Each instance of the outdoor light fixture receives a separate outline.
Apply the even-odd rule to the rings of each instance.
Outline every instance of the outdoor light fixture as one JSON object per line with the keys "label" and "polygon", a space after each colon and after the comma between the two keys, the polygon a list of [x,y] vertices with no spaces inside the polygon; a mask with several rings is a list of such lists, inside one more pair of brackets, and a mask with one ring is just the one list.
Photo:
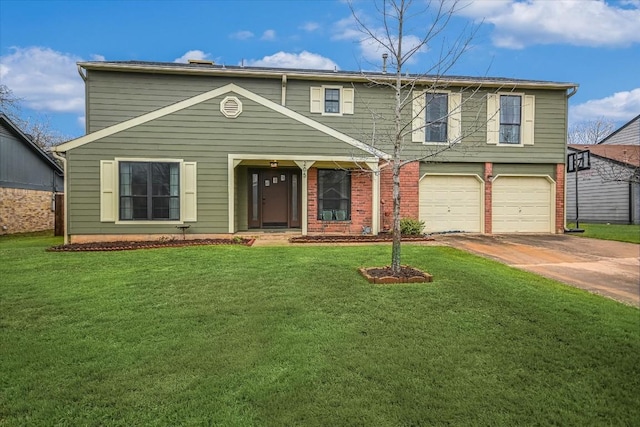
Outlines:
{"label": "outdoor light fixture", "polygon": [[270,163],[270,167],[275,168],[279,167],[278,166],[278,161],[276,160],[272,160]]}

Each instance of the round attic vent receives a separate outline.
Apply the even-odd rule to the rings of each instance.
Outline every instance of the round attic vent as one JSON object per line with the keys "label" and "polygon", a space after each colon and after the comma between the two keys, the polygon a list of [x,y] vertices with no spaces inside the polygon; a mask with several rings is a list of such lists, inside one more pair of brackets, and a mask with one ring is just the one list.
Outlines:
{"label": "round attic vent", "polygon": [[242,103],[237,97],[233,96],[228,96],[223,99],[220,104],[220,110],[225,117],[230,118],[236,118],[241,114],[242,110]]}

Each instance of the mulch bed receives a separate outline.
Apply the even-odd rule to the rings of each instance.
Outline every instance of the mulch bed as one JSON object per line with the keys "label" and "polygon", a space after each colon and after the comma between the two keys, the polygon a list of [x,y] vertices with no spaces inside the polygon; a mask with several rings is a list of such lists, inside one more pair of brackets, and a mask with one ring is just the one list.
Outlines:
{"label": "mulch bed", "polygon": [[217,239],[205,239],[150,241],[126,241],[104,242],[79,243],[54,246],[47,249],[47,251],[56,252],[72,252],[95,251],[117,251],[143,249],[158,248],[191,246],[214,245],[239,245],[250,246],[254,243],[254,239],[226,239],[221,238]]}
{"label": "mulch bed", "polygon": [[[295,243],[358,243],[381,242],[391,242],[393,239],[392,235],[388,234],[381,234],[377,235],[324,235],[302,236],[291,237],[288,242]],[[407,235],[402,237],[402,242],[419,242],[434,241],[434,237],[423,236]]]}
{"label": "mulch bed", "polygon": [[360,274],[371,283],[380,284],[414,283],[423,283],[432,282],[433,278],[431,275],[420,270],[409,266],[403,265],[398,275],[392,274],[390,266],[381,267],[361,268],[359,270]]}

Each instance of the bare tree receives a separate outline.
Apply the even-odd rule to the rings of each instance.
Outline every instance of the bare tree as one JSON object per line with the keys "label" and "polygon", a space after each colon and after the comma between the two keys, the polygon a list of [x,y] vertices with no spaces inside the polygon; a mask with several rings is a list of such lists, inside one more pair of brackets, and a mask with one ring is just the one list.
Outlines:
{"label": "bare tree", "polygon": [[[387,167],[391,168],[393,202],[392,213],[392,228],[393,238],[391,270],[396,276],[401,270],[401,232],[400,219],[401,186],[400,175],[402,168],[411,163],[437,157],[445,151],[462,148],[460,142],[465,135],[461,134],[443,144],[427,147],[418,155],[407,155],[403,149],[407,140],[411,142],[411,134],[416,131],[415,119],[423,114],[429,102],[424,92],[441,90],[447,87],[445,75],[468,49],[477,27],[466,27],[455,38],[447,40],[443,35],[455,13],[459,10],[458,0],[442,0],[425,3],[408,0],[381,0],[376,3],[378,25],[369,22],[357,12],[353,4],[349,4],[356,23],[368,42],[378,46],[385,62],[382,73],[363,73],[371,86],[378,86],[393,93],[393,99],[389,104],[389,111],[382,111],[373,107],[370,112],[373,120],[370,140],[372,145],[390,154]],[[405,69],[414,56],[426,50],[430,52],[431,63],[423,73],[409,75]],[[435,122],[446,123],[449,115],[460,114],[462,107],[461,102],[453,111],[449,109]],[[479,102],[468,95],[465,102]],[[477,130],[468,125],[466,132],[471,133]],[[412,35],[413,30],[420,31],[420,36]],[[426,122],[419,126],[424,133]],[[472,94],[479,89],[469,88]],[[387,66],[392,72],[386,74]],[[416,111],[416,99],[419,107]]]}
{"label": "bare tree", "polygon": [[53,129],[51,126],[49,117],[45,115],[33,116],[25,116],[22,106],[24,99],[15,96],[12,90],[6,85],[0,85],[0,111],[4,112],[9,119],[17,125],[23,133],[24,133],[37,145],[46,151],[52,147],[60,144],[70,139],[70,138]]}
{"label": "bare tree", "polygon": [[593,168],[603,182],[617,182],[640,183],[640,146],[626,146],[620,156],[614,160],[593,162],[594,166]]}
{"label": "bare tree", "polygon": [[602,118],[575,123],[569,128],[568,137],[568,143],[572,145],[588,145],[597,144],[613,132],[616,127],[613,121]]}

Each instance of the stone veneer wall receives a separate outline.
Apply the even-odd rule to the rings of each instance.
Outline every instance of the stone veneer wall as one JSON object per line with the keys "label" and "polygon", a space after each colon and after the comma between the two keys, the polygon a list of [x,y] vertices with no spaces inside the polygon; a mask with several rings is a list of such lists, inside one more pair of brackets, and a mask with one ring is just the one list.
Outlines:
{"label": "stone veneer wall", "polygon": [[8,188],[0,188],[0,234],[10,234],[49,230],[54,228],[55,213],[51,210],[53,193],[47,191],[43,191]]}

